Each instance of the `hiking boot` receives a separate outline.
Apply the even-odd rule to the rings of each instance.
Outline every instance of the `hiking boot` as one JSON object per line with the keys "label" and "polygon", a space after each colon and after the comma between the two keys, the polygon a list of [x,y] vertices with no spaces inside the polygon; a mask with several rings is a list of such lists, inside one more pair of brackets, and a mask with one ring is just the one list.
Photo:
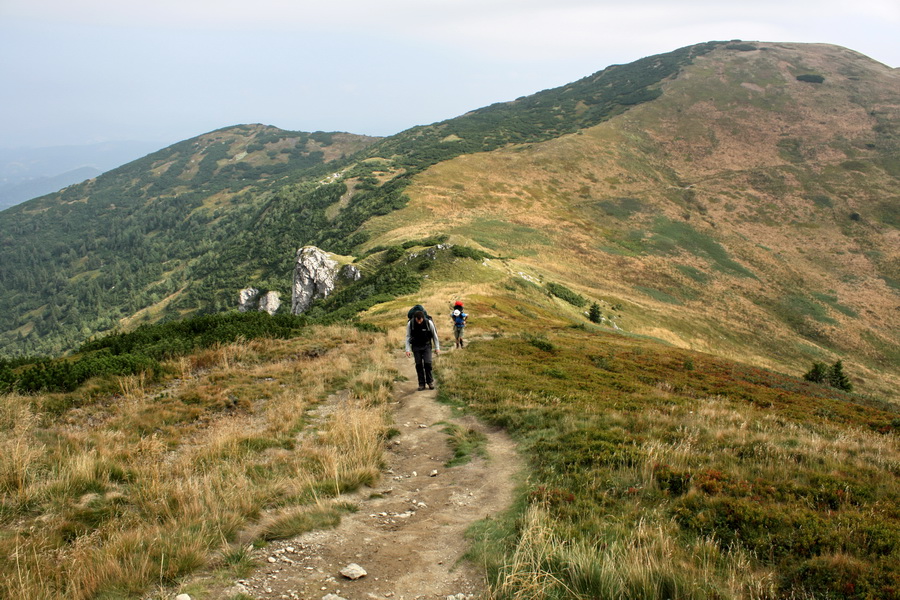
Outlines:
{"label": "hiking boot", "polygon": [[418,391],[422,391],[426,389],[424,385],[421,385],[418,387]]}
{"label": "hiking boot", "polygon": [[428,389],[432,390],[436,388],[435,387],[433,383],[428,383],[427,385]]}

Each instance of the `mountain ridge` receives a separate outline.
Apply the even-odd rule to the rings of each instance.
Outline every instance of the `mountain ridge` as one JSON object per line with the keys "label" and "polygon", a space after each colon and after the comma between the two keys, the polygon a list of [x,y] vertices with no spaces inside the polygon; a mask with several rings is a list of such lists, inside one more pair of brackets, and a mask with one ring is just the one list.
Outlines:
{"label": "mountain ridge", "polygon": [[[522,125],[478,127],[452,120],[387,141],[243,125],[194,138],[72,193],[28,202],[12,223],[0,212],[0,262],[29,267],[0,277],[31,289],[0,289],[0,320],[22,300],[34,303],[17,324],[17,343],[58,342],[79,348],[56,359],[0,358],[0,496],[0,596],[78,599],[136,597],[353,594],[457,594],[461,591],[415,573],[460,571],[460,555],[415,544],[463,513],[486,518],[448,543],[472,561],[471,590],[495,598],[687,598],[699,600],[828,598],[900,600],[900,403],[898,399],[898,169],[900,87],[895,73],[841,47],[727,41],[641,88],[653,98],[574,131],[537,139],[561,123],[533,128],[527,142],[505,143]],[[316,243],[361,272],[300,316],[233,310],[238,287],[284,291],[299,244]],[[434,356],[436,392],[417,390],[403,347],[407,309],[422,303],[433,316],[443,348],[450,346],[450,309],[459,300],[469,314],[464,346]],[[508,433],[522,459],[522,476],[503,481],[516,496],[507,511],[486,515],[452,470],[467,460],[488,471],[498,456],[484,431]],[[336,575],[350,558],[370,571],[361,587]],[[78,321],[74,310],[107,317],[115,331],[97,335],[98,321]],[[802,376],[812,363],[854,387]],[[466,416],[457,423],[438,421],[435,400]],[[387,452],[416,455],[415,464],[386,461]],[[489,150],[459,153],[460,142]],[[424,137],[424,155],[415,154],[416,135]]]}
{"label": "mountain ridge", "polygon": [[[502,254],[530,239],[546,241],[530,250],[541,254],[530,266],[574,285],[577,289],[633,302],[632,328],[688,347],[748,357],[770,367],[787,363],[799,369],[814,356],[866,355],[867,368],[882,372],[894,386],[898,325],[892,309],[897,300],[897,198],[891,191],[896,184],[897,96],[882,109],[858,105],[846,128],[831,130],[833,142],[822,137],[828,127],[819,127],[815,140],[799,144],[804,121],[760,144],[770,109],[760,109],[755,121],[725,123],[733,135],[707,120],[709,112],[697,97],[673,106],[678,88],[692,89],[692,70],[710,69],[717,64],[709,53],[671,82],[661,99],[642,105],[602,125],[534,147],[465,156],[435,167],[410,189],[411,205],[390,218],[380,216],[369,223],[375,245],[422,235],[424,230],[412,214],[434,214],[438,224],[427,228],[461,236],[457,241]],[[782,88],[797,88],[821,103],[822,87],[795,79],[818,65],[813,62],[785,75],[778,71]],[[832,46],[802,46],[826,63],[840,69],[842,55],[858,61],[858,54]],[[682,134],[665,133],[666,117],[687,106],[699,113],[692,121],[681,117]],[[759,94],[739,84],[746,78],[742,77],[705,94]],[[768,50],[733,50],[744,61],[780,52],[777,44]],[[828,162],[806,164],[795,156],[798,151],[819,152]],[[668,315],[668,327],[648,322],[641,312],[650,310]],[[794,249],[793,239],[802,239],[817,252],[809,257]],[[714,167],[727,162],[732,147],[742,152],[731,164],[743,164],[744,169]],[[724,302],[701,292],[707,286],[720,286]],[[550,242],[571,247],[553,262]],[[848,107],[827,105],[817,112],[846,114]],[[691,177],[692,165],[705,160],[710,165]],[[719,307],[698,321],[698,315],[714,304]],[[893,83],[881,92],[900,89],[892,71]],[[863,170],[869,175],[864,184],[856,174]],[[741,319],[721,318],[737,310]],[[578,268],[563,268],[563,257]],[[604,281],[606,271],[621,275]],[[789,350],[799,340],[803,351]],[[444,205],[453,217],[440,215]]]}
{"label": "mountain ridge", "polygon": [[[222,153],[227,128],[170,147],[112,173],[106,180],[119,182],[114,212],[129,202],[168,205],[148,231],[143,219],[112,244],[161,265],[123,287],[130,295],[119,319],[140,311],[148,318],[230,308],[229,296],[245,285],[284,290],[294,248],[311,243],[341,254],[364,255],[445,233],[457,244],[472,245],[490,254],[539,255],[552,239],[570,248],[546,274],[578,287],[597,265],[624,270],[621,286],[591,277],[585,291],[629,304],[636,330],[700,349],[739,354],[753,340],[745,321],[776,322],[782,338],[802,341],[786,354],[773,343],[753,352],[756,360],[798,368],[805,361],[851,352],[874,370],[890,369],[898,342],[889,306],[899,276],[889,237],[896,234],[895,203],[888,191],[896,181],[897,113],[897,72],[852,51],[833,46],[743,42],[710,42],[604,69],[577,82],[381,139],[357,138],[361,145],[319,163],[309,157],[330,147],[310,136],[290,167],[295,145],[280,133],[256,150],[260,166],[233,160],[240,152]],[[787,268],[784,252],[754,247],[782,221],[791,222],[790,235],[771,238],[777,243],[827,226],[848,241],[840,252],[860,258],[879,292],[867,295],[874,304],[846,299],[849,288],[806,260],[804,269]],[[441,205],[456,195],[465,206],[496,205],[495,217],[463,222],[464,206],[438,232],[423,214],[442,222]],[[174,258],[168,244],[148,254],[147,240],[162,240],[176,223],[180,234],[197,240]],[[69,316],[35,302],[30,310],[44,335]],[[761,268],[785,278],[781,296],[771,296],[760,289]],[[21,319],[6,326],[5,344],[29,337],[35,326]],[[788,292],[806,271],[817,273],[818,284],[795,295]],[[847,199],[863,183],[877,205],[858,207]],[[727,289],[731,302],[704,302],[706,286]],[[860,116],[843,118],[839,135],[826,127],[836,111]],[[89,283],[105,272],[81,268],[74,280]],[[441,188],[445,200],[421,202],[426,187]],[[698,306],[719,306],[718,314],[687,318]],[[84,202],[71,193],[57,197],[63,205]],[[521,156],[549,163],[521,168]],[[247,135],[266,135],[252,126],[235,126]],[[832,107],[823,98],[833,92],[842,98]],[[880,319],[881,329],[871,327],[868,312]],[[495,171],[513,173],[514,181],[492,175]],[[724,316],[736,309],[744,316],[737,321]],[[841,342],[842,331],[851,331],[853,340]],[[209,232],[205,241],[196,237],[201,227]],[[828,237],[806,236],[821,245]],[[845,264],[840,277],[853,278]],[[579,269],[560,267],[568,260]],[[104,287],[116,288],[111,276]]]}

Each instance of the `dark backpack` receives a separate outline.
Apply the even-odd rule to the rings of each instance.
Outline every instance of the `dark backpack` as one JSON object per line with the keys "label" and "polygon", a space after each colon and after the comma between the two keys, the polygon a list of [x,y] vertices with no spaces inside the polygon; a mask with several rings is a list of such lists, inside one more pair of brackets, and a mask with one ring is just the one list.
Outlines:
{"label": "dark backpack", "polygon": [[432,320],[425,309],[421,304],[417,304],[411,308],[408,312],[408,320],[412,319],[415,312],[422,311],[428,320]]}

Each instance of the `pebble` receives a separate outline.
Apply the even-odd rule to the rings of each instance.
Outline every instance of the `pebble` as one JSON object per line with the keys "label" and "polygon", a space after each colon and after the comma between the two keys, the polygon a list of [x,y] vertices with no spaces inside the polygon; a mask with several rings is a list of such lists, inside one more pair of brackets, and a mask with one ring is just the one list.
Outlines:
{"label": "pebble", "polygon": [[192,600],[191,596],[187,594],[180,594],[176,596],[175,600]]}
{"label": "pebble", "polygon": [[352,580],[356,580],[366,576],[367,572],[359,565],[355,563],[351,563],[345,567],[340,571],[340,574],[345,577]]}

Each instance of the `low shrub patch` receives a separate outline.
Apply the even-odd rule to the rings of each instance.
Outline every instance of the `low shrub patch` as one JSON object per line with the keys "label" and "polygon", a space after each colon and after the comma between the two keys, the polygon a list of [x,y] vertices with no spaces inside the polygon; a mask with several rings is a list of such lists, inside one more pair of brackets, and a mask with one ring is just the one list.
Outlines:
{"label": "low shrub patch", "polygon": [[[492,423],[509,429],[529,463],[528,482],[516,524],[502,546],[484,549],[503,576],[493,586],[511,597],[550,580],[561,590],[599,589],[583,569],[594,569],[616,583],[607,597],[626,598],[625,592],[657,598],[660,588],[635,587],[625,548],[642,548],[632,559],[681,590],[673,597],[698,598],[749,597],[897,598],[900,557],[900,512],[878,508],[900,504],[900,487],[890,465],[900,457],[892,433],[900,418],[897,407],[866,402],[849,394],[784,375],[679,350],[637,338],[564,327],[553,329],[536,326],[531,336],[482,341],[464,353],[454,353],[443,391]],[[617,548],[617,559],[600,565],[605,548]],[[543,516],[538,526],[528,515],[538,508]],[[540,347],[552,333],[552,353]],[[547,539],[566,540],[562,546],[538,542]],[[537,562],[523,565],[524,555]],[[568,551],[584,547],[584,555]],[[566,380],[549,375],[564,372]]]}
{"label": "low shrub patch", "polygon": [[587,303],[587,299],[561,284],[551,282],[546,284],[548,291],[553,295],[579,308],[585,306]]}

